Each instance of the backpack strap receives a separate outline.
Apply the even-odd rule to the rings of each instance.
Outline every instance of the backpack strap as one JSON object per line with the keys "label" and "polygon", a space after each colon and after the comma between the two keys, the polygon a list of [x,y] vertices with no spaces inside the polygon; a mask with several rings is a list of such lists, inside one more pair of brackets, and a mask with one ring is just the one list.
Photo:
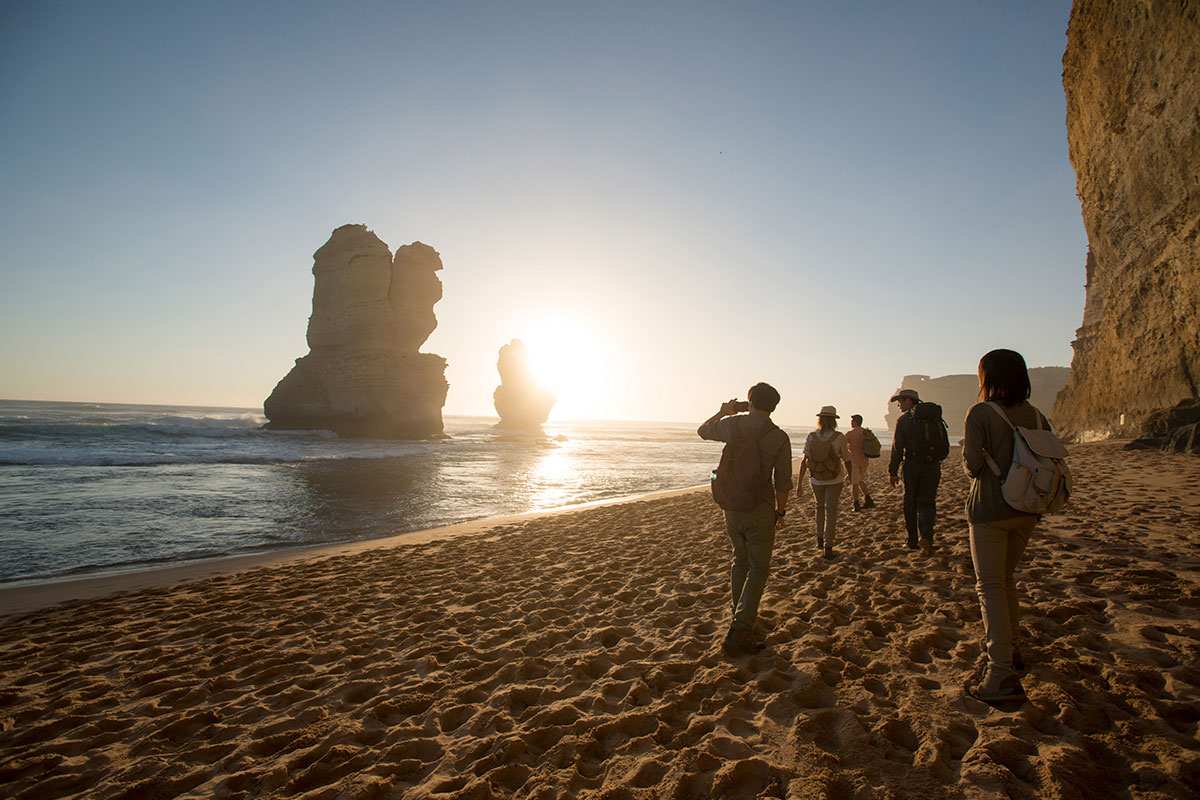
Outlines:
{"label": "backpack strap", "polygon": [[[988,401],[986,404],[995,410],[1008,426],[1015,434],[1017,429],[999,404],[993,401]],[[985,460],[989,467],[997,477],[1001,477],[1001,471],[990,454],[985,450],[983,453]],[[1044,430],[1042,423],[1042,414],[1038,408],[1031,406],[1035,412],[1035,422],[1037,430]]]}
{"label": "backpack strap", "polygon": [[995,410],[997,414],[1001,417],[1011,430],[1015,431],[1015,427],[1000,405],[994,401],[989,401],[985,404]]}
{"label": "backpack strap", "polygon": [[778,429],[778,426],[769,420],[767,420],[767,423],[764,429],[756,435],[746,437],[741,441],[751,441],[756,444],[763,438],[774,430]]}
{"label": "backpack strap", "polygon": [[[1015,432],[1015,427],[1004,412],[1002,408],[994,401],[989,401],[985,404],[992,408],[1004,421],[1009,428]],[[990,469],[998,478],[1002,476],[1002,472],[992,456],[985,450],[983,450],[985,461]]]}
{"label": "backpack strap", "polygon": [[755,439],[756,442],[759,441],[774,430],[778,429],[778,426],[768,419],[765,428]]}

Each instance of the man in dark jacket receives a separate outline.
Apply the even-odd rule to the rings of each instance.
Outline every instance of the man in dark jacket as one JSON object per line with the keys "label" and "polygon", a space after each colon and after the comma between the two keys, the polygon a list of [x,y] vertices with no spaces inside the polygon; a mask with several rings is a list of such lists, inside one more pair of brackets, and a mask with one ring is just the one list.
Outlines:
{"label": "man in dark jacket", "polygon": [[903,503],[908,549],[914,550],[918,549],[918,534],[922,552],[926,555],[932,554],[937,493],[941,475],[941,464],[937,461],[918,460],[909,448],[912,441],[913,410],[920,401],[919,394],[913,389],[903,389],[890,399],[899,405],[902,414],[896,425],[889,466],[890,485],[894,487],[900,480],[900,471],[903,464],[904,499]]}

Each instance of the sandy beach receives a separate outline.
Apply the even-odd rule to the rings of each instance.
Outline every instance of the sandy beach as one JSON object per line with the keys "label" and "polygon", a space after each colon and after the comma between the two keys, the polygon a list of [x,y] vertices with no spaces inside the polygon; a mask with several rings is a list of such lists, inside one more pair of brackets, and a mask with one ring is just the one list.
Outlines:
{"label": "sandy beach", "polygon": [[[936,554],[916,556],[905,549],[899,489],[887,491],[885,462],[871,466],[878,510],[843,514],[836,560],[819,558],[811,528],[812,495],[800,497],[781,532],[758,624],[769,647],[755,657],[727,658],[718,647],[728,620],[728,546],[721,515],[705,489],[477,526],[468,536],[435,532],[415,544],[365,547],[351,553],[305,557],[32,610],[10,605],[0,631],[0,794],[12,798],[304,797],[309,798],[692,798],[725,797],[864,798],[1175,798],[1195,795],[1200,785],[1200,459],[1124,449],[1118,441],[1072,446],[1076,493],[1068,513],[1042,520],[1022,571],[1028,702],[996,709],[965,696],[963,687],[979,673],[982,630],[962,508],[968,488],[955,451],[944,467]],[[123,575],[103,591],[145,587],[144,578]]]}

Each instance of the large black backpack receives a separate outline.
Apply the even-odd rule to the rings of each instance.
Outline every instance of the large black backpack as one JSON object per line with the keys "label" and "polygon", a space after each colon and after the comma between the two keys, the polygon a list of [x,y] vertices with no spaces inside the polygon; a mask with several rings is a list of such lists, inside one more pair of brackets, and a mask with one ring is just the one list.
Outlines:
{"label": "large black backpack", "polygon": [[943,461],[948,457],[950,448],[947,427],[942,417],[942,409],[940,405],[930,402],[920,402],[913,409],[909,436],[906,445],[906,459],[930,463]]}
{"label": "large black backpack", "polygon": [[764,496],[761,458],[758,445],[761,438],[777,428],[774,424],[768,424],[765,430],[757,434],[735,435],[724,447],[719,463],[712,477],[711,487],[714,500],[723,510],[738,511],[750,511],[760,503],[771,498]]}

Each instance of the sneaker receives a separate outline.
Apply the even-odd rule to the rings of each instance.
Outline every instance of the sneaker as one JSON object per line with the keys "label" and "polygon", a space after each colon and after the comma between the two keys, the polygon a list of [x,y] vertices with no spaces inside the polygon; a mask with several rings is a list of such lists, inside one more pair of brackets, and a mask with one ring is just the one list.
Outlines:
{"label": "sneaker", "polygon": [[968,687],[967,692],[972,697],[986,703],[991,703],[1012,700],[1025,699],[1026,695],[1018,676],[1010,673],[1001,677],[1001,672],[989,666],[985,672],[983,680],[979,684]]}
{"label": "sneaker", "polygon": [[922,538],[920,542],[920,548],[924,556],[932,556],[934,552],[932,541],[929,539]]}
{"label": "sneaker", "polygon": [[862,509],[870,509],[875,508],[875,503],[870,495],[866,495],[863,503],[862,504]]}

